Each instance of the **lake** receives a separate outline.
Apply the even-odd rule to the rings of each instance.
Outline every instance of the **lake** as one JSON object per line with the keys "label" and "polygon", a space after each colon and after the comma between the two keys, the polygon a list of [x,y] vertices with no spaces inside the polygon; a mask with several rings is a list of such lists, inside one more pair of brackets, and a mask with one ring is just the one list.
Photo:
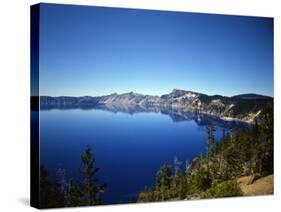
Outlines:
{"label": "lake", "polygon": [[[106,204],[124,202],[128,202],[132,196],[137,196],[139,192],[143,190],[145,186],[152,186],[155,181],[155,176],[158,169],[165,163],[173,165],[175,158],[183,162],[182,167],[184,170],[186,161],[190,161],[195,157],[206,152],[206,130],[204,124],[199,124],[195,119],[176,119],[166,114],[151,112],[142,112],[133,114],[120,112],[116,113],[104,110],[93,109],[89,110],[73,109],[66,110],[53,109],[53,110],[40,110],[40,163],[55,174],[58,169],[64,169],[66,174],[67,179],[80,179],[81,175],[79,171],[81,164],[80,157],[87,145],[91,146],[96,160],[96,166],[101,167],[98,176],[99,181],[107,184],[107,191],[102,196],[102,201]],[[215,136],[218,140],[222,133],[222,127],[217,125],[217,130]],[[217,119],[215,123],[220,123]]]}

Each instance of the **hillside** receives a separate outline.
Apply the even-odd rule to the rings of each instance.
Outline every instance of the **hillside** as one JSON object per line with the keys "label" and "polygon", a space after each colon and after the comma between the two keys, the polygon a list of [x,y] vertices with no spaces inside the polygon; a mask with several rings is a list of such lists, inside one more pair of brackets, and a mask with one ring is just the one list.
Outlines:
{"label": "hillside", "polygon": [[273,175],[270,175],[263,177],[256,180],[253,183],[249,184],[249,181],[252,176],[247,176],[241,177],[237,179],[237,182],[240,187],[242,191],[244,196],[260,195],[264,195],[273,194],[274,192],[274,179]]}
{"label": "hillside", "polygon": [[172,171],[177,167],[167,164],[162,165],[155,175],[155,183],[149,187],[145,187],[139,194],[138,202],[147,202],[186,199],[194,199],[217,198],[239,196],[260,195],[273,194],[274,190],[273,176],[274,172],[273,159],[273,113],[268,113],[260,122],[250,126],[249,128],[237,131],[232,134],[224,135],[217,143],[214,136],[216,129],[211,122],[206,128],[206,134],[207,150],[206,154],[197,156],[180,171]]}
{"label": "hillside", "polygon": [[70,97],[64,96],[58,97],[40,96],[40,105],[41,109],[51,109],[55,108],[59,109],[78,108],[86,109],[89,108],[100,108],[118,112],[119,111],[132,113],[137,112],[146,112],[155,111],[160,112],[169,110],[178,111],[183,113],[192,112],[211,115],[227,120],[238,120],[250,123],[252,123],[273,108],[273,98],[254,94],[246,94],[228,97],[217,95],[210,96],[205,94],[197,93],[197,92],[174,89],[171,93],[160,96],[145,95],[132,92],[121,94],[114,93],[110,95],[94,97],[89,96],[77,97]]}

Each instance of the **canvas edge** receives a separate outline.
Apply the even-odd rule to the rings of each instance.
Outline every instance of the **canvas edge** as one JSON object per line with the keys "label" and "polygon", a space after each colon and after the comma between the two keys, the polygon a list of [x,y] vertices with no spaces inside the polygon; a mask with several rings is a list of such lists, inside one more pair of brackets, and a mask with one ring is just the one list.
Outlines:
{"label": "canvas edge", "polygon": [[40,4],[30,6],[30,206],[40,209],[40,176],[39,147],[40,147],[39,142],[39,44],[40,22]]}

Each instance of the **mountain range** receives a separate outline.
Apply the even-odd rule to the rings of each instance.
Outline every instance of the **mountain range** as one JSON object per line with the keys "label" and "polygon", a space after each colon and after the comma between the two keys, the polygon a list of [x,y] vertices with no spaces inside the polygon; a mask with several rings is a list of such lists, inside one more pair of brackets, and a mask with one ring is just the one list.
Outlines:
{"label": "mountain range", "polygon": [[109,95],[92,97],[92,96],[73,97],[67,96],[54,97],[46,96],[40,96],[40,109],[62,109],[79,108],[83,109],[98,108],[105,109],[116,112],[118,111],[131,113],[140,112],[158,112],[170,110],[180,112],[181,114],[188,113],[196,113],[210,115],[226,120],[235,120],[252,123],[270,111],[273,111],[273,98],[271,97],[255,94],[243,94],[229,97],[218,95],[208,95],[191,91],[182,90],[178,89],[174,89],[171,93],[160,96],[156,96],[140,94],[132,92],[121,94],[114,93]]}

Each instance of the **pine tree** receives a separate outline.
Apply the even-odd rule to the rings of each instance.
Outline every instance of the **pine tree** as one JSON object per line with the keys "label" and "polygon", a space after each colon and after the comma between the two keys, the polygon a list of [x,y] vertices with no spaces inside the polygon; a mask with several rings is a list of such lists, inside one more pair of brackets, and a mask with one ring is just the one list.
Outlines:
{"label": "pine tree", "polygon": [[172,179],[172,168],[170,165],[164,164],[157,173],[156,178],[156,193],[158,194],[156,198],[156,199],[161,201],[166,200],[170,198],[170,191]]}
{"label": "pine tree", "polygon": [[216,130],[214,125],[210,122],[209,123],[206,127],[207,133],[207,154],[209,158],[214,152],[215,154],[216,148],[216,144],[214,134]]}
{"label": "pine tree", "polygon": [[40,208],[47,208],[60,207],[64,207],[64,195],[60,190],[60,186],[58,182],[54,179],[54,176],[52,176],[50,171],[48,171],[42,164],[40,167]]}
{"label": "pine tree", "polygon": [[67,194],[67,202],[66,200],[67,206],[73,207],[74,206],[82,206],[83,204],[83,195],[82,186],[78,183],[72,180],[71,179],[69,183],[68,187],[69,186]]}
{"label": "pine tree", "polygon": [[84,193],[84,200],[86,205],[90,205],[101,204],[100,196],[100,192],[101,193],[105,191],[106,184],[102,185],[101,186],[97,184],[98,178],[97,180],[96,175],[100,168],[94,167],[95,161],[90,146],[87,146],[84,153],[81,155],[81,159],[83,164],[81,170],[81,172],[85,175],[84,186],[83,195]]}
{"label": "pine tree", "polygon": [[164,164],[157,173],[156,180],[158,188],[159,187],[164,186],[168,188],[170,188],[171,182],[172,170],[171,166],[170,166],[166,164]]}

